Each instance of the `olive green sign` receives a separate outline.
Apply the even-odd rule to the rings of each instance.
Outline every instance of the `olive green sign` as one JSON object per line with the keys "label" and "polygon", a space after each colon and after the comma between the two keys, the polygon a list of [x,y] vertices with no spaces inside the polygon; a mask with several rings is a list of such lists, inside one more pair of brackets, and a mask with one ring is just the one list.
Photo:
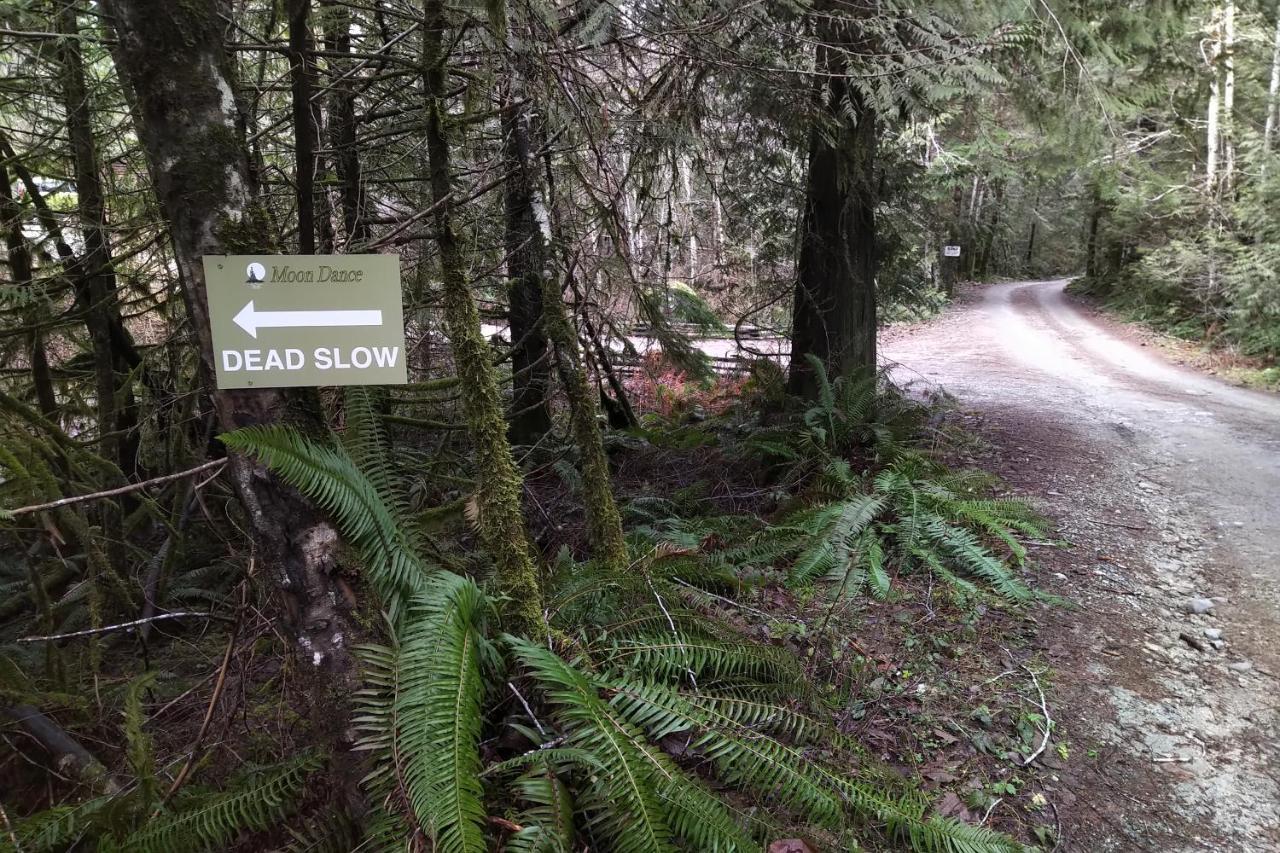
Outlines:
{"label": "olive green sign", "polygon": [[388,255],[233,255],[203,257],[217,384],[222,389],[334,385],[406,384],[405,344],[398,256]]}

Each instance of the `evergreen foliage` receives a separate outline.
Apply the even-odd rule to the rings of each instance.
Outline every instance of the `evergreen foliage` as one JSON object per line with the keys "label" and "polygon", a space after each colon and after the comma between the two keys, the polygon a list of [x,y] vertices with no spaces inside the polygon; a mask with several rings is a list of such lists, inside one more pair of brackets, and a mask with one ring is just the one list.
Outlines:
{"label": "evergreen foliage", "polygon": [[[767,827],[689,775],[660,745],[670,734],[691,737],[694,754],[705,754],[725,784],[838,832],[860,825],[877,827],[921,850],[1014,850],[1002,836],[927,815],[926,803],[830,728],[782,703],[805,692],[804,677],[782,650],[749,641],[723,622],[680,608],[673,567],[641,537],[641,555],[625,574],[565,559],[551,586],[553,648],[514,635],[501,636],[499,646],[533,682],[528,700],[511,681],[505,686],[523,701],[508,724],[533,741],[531,750],[518,759],[483,768],[478,743],[492,703],[511,704],[501,689],[499,654],[488,637],[485,596],[473,582],[443,570],[431,574],[403,611],[393,646],[366,646],[362,654],[367,674],[357,720],[375,768],[366,780],[372,801],[382,804],[383,819],[370,822],[375,845],[416,834],[448,852],[484,849],[491,791],[479,783],[483,776],[520,796],[528,812],[514,843],[533,849],[561,849],[573,832],[586,832],[618,850],[670,850],[681,844],[705,850],[754,850]],[[241,431],[231,442],[293,471],[288,478],[327,506],[340,507],[352,472],[334,467],[332,450],[309,462],[304,452],[281,454],[281,446],[304,447],[300,437],[254,429]],[[847,779],[839,761],[826,763],[801,747],[806,743],[844,744],[859,756],[860,778]],[[363,511],[339,516],[360,523]]]}
{"label": "evergreen foliage", "polygon": [[[970,278],[1085,265],[1100,291],[1123,284],[1138,308],[1275,355],[1275,153],[1241,120],[1236,183],[1212,190],[1166,186],[1199,160],[1185,131],[1206,82],[1188,72],[1187,5],[958,3],[611,3],[247,0],[222,11],[200,2],[7,3],[0,15],[0,355],[0,709],[31,705],[103,756],[84,780],[46,771],[25,739],[14,747],[22,798],[0,850],[205,851],[275,845],[291,850],[750,850],[799,827],[829,841],[952,851],[1017,849],[1003,835],[932,815],[925,797],[841,731],[804,661],[722,612],[762,583],[783,595],[819,588],[843,604],[895,598],[912,572],[1004,605],[1029,600],[1022,537],[1043,535],[1034,512],[920,450],[928,413],[888,387],[885,374],[832,375],[813,357],[814,399],[783,400],[784,370],[763,357],[753,370],[762,411],[728,441],[700,422],[601,434],[597,399],[633,426],[626,396],[641,334],[700,388],[717,377],[687,328],[742,345],[786,327],[815,189],[829,191],[842,211],[858,190],[868,226],[855,246],[872,310],[853,333],[874,340],[874,316],[927,314],[943,302],[938,247],[960,241]],[[202,258],[232,253],[398,254],[402,268],[408,388],[216,389]],[[700,484],[615,505],[613,472],[649,450],[726,449],[728,464],[767,469],[768,510],[713,514]],[[524,325],[545,361],[523,367],[493,324],[516,326],[513,281],[533,282],[539,307]],[[531,374],[542,426],[512,442],[519,391]],[[839,181],[809,181],[813,149],[846,157]],[[230,707],[237,736],[204,737]],[[349,723],[359,731],[359,762],[346,753]],[[1262,97],[1249,93],[1238,110],[1256,116]],[[1242,79],[1261,70],[1242,47]],[[299,533],[335,535],[313,550]],[[538,502],[542,488],[558,489],[549,512]],[[333,644],[312,654],[315,631]]]}

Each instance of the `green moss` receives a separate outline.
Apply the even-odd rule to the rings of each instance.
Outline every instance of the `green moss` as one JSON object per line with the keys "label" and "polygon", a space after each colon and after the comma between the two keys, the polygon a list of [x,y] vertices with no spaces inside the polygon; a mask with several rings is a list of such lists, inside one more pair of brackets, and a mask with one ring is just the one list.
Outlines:
{"label": "green moss", "polygon": [[569,403],[574,438],[581,455],[585,506],[588,522],[588,532],[597,560],[611,571],[623,571],[629,562],[619,513],[612,492],[608,466],[597,416],[595,397],[590,392],[582,366],[576,336],[565,314],[561,295],[550,279],[543,279],[543,325],[555,349],[557,366]]}
{"label": "green moss", "polygon": [[237,220],[225,215],[220,218],[214,229],[214,235],[222,245],[226,254],[252,254],[274,251],[278,246],[278,242],[265,207],[260,203],[255,202],[249,205],[241,217]]}

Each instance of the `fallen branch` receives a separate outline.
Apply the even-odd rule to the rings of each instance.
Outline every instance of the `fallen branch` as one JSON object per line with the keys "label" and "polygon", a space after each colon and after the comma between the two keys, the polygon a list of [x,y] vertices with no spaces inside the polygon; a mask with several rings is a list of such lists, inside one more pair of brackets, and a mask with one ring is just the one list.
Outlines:
{"label": "fallen branch", "polygon": [[73,774],[97,793],[113,795],[121,791],[122,787],[101,762],[61,727],[37,708],[29,705],[16,705],[2,709],[7,715],[24,728],[51,756],[57,771]]}
{"label": "fallen branch", "polygon": [[145,481],[94,493],[64,498],[46,503],[21,507],[11,510],[0,510],[0,519],[7,519],[44,510],[54,509],[82,502],[121,495],[169,482],[226,465],[228,460],[223,458],[209,461],[193,468],[155,478]]}
{"label": "fallen branch", "polygon": [[1053,726],[1053,722],[1049,713],[1044,693],[1034,672],[1029,667],[1022,665],[1023,669],[1030,675],[1038,693],[1042,712],[1045,721],[1043,737],[1039,747],[1023,762],[1023,766],[1028,766],[1043,753],[1048,743]]}
{"label": "fallen branch", "polygon": [[232,618],[213,613],[193,611],[181,611],[155,615],[151,617],[138,619],[133,621],[68,633],[40,636],[31,636],[19,638],[18,643],[46,642],[105,633],[118,630],[126,630],[155,621],[177,618],[196,617],[215,619],[231,622]]}

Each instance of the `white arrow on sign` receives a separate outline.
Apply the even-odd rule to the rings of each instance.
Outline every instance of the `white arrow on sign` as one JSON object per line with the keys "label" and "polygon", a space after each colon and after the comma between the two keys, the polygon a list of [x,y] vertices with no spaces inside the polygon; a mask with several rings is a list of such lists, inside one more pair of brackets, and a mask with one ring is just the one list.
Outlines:
{"label": "white arrow on sign", "polygon": [[234,322],[256,339],[258,329],[267,328],[340,327],[382,326],[382,310],[292,310],[256,311],[252,299],[233,318]]}

